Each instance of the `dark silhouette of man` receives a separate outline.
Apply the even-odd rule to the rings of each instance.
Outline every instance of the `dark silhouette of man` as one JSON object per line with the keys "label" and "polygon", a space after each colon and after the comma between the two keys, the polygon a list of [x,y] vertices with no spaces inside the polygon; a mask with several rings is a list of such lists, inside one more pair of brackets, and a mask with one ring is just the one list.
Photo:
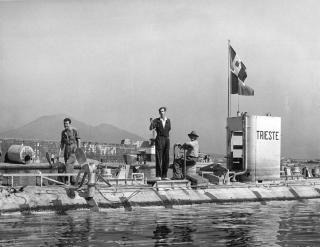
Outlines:
{"label": "dark silhouette of man", "polygon": [[171,129],[171,124],[170,120],[166,116],[166,107],[160,107],[159,110],[160,117],[155,119],[150,118],[150,128],[148,129],[153,130],[154,128],[157,134],[157,135],[155,139],[156,157],[156,177],[159,179],[167,179],[167,174],[169,163],[169,156],[170,144],[169,133]]}

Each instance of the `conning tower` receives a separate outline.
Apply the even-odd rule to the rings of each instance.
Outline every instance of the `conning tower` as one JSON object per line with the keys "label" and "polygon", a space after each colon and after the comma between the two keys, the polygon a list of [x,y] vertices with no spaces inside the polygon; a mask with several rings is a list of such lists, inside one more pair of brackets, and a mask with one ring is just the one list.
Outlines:
{"label": "conning tower", "polygon": [[241,116],[227,118],[227,167],[230,171],[234,171],[236,175],[236,179],[242,181],[255,182],[259,182],[275,180],[279,180],[280,178],[281,137],[281,117],[261,116],[242,114]]}

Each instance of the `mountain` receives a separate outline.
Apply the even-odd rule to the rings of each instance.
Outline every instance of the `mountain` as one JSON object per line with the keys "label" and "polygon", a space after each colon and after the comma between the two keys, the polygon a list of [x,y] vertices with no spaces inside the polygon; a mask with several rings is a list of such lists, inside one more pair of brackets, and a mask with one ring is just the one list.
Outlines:
{"label": "mountain", "polygon": [[[57,115],[44,116],[37,119],[21,127],[0,133],[0,138],[11,138],[28,139],[51,140],[60,140],[61,131],[63,130],[63,119],[67,116],[62,114]],[[117,143],[119,144],[121,140],[126,138],[130,139],[134,141],[139,140],[144,140],[144,138],[132,133],[109,124],[101,124],[97,126],[92,126],[80,121],[70,117],[72,121],[72,126],[76,128],[79,132],[80,138],[84,141],[88,141],[110,143]]]}

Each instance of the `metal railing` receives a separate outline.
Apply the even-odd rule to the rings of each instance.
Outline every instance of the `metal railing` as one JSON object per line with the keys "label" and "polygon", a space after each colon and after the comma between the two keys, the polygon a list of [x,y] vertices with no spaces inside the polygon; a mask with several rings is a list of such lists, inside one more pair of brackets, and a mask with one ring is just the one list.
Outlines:
{"label": "metal railing", "polygon": [[[38,179],[40,179],[40,187],[44,186],[43,185],[44,180],[45,180],[61,185],[70,185],[71,177],[75,177],[79,174],[77,173],[44,173],[38,172],[40,173],[14,173],[2,174],[2,178],[7,178],[7,182],[8,186],[10,180],[10,186],[14,187],[14,177],[35,177],[36,179],[36,185],[38,185]],[[119,183],[124,182],[126,185],[129,182],[139,181],[143,182],[143,185],[147,183],[146,179],[143,173],[132,173],[132,175],[131,179],[129,178],[120,178],[108,177],[107,180],[114,183],[115,182],[117,186]],[[49,178],[52,177],[67,177],[67,179],[66,183],[64,183],[55,179]]]}
{"label": "metal railing", "polygon": [[[69,185],[70,183],[71,177],[76,176],[77,176],[77,173],[43,173],[39,172],[41,173],[16,173],[2,174],[2,176],[7,178],[7,180],[8,182],[10,177],[11,184],[9,185],[13,186],[14,184],[14,177],[35,177],[36,179],[36,185],[39,177],[40,179],[40,186],[42,187],[44,179],[45,180],[46,180],[63,185]],[[54,179],[48,177],[67,177],[67,179],[66,183],[61,182]]]}

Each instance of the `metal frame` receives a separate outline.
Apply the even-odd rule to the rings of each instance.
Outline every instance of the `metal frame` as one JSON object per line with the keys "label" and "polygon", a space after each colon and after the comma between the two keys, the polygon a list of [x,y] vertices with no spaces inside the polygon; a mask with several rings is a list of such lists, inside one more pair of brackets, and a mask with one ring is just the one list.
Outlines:
{"label": "metal frame", "polygon": [[40,178],[40,187],[42,187],[43,180],[45,179],[53,182],[58,183],[62,185],[66,185],[65,184],[61,182],[54,179],[48,178],[51,177],[68,177],[67,184],[70,184],[70,177],[73,176],[77,176],[77,173],[40,173],[34,174],[26,173],[28,174],[20,173],[13,173],[11,174],[2,174],[3,177],[11,178],[11,186],[13,186],[13,178],[16,177],[36,177],[36,180],[39,176]]}
{"label": "metal frame", "polygon": [[[32,173],[34,174],[26,173],[14,173],[10,174],[2,174],[3,177],[6,177],[8,182],[10,177],[12,187],[14,184],[13,178],[16,177],[36,177],[36,182],[38,177],[40,177],[40,187],[42,187],[43,180],[47,180],[55,183],[61,185],[69,185],[70,183],[70,177],[72,176],[76,176],[79,174],[77,173],[36,173],[38,174]],[[117,186],[120,182],[124,182],[125,186],[126,185],[131,182],[133,184],[134,181],[142,181],[144,185],[145,183],[146,185],[147,181],[143,173],[133,173],[131,179],[127,178],[120,179],[118,178],[108,178],[107,181],[110,182],[115,182]],[[49,177],[68,177],[67,184],[64,183],[51,178]],[[142,178],[137,178],[139,176]]]}

